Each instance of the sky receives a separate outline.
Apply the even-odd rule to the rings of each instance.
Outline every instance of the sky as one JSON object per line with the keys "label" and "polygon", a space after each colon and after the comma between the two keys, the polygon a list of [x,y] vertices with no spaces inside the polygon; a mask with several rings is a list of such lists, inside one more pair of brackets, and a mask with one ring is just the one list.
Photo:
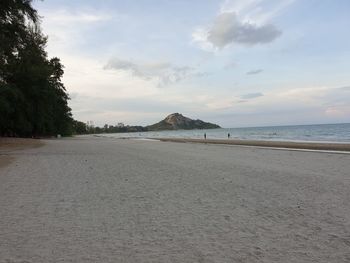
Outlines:
{"label": "sky", "polygon": [[107,124],[114,125],[120,122],[131,125],[146,125],[155,123],[176,111],[191,118],[213,122],[225,127],[240,127],[350,122],[350,21],[349,16],[350,4],[348,0],[146,0],[127,1],[123,0],[106,0],[102,1],[84,0],[46,0],[33,2],[40,15],[44,34],[48,35],[47,49],[49,57],[59,57],[65,67],[63,81],[71,99],[69,103],[75,119],[85,122],[91,121],[100,126]]}

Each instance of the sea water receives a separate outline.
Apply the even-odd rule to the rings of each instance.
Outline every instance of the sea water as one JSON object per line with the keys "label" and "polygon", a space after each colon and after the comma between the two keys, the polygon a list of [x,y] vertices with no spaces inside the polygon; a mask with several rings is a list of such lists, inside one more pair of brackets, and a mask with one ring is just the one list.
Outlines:
{"label": "sea water", "polygon": [[208,139],[227,139],[230,133],[230,139],[257,140],[293,141],[335,142],[350,142],[350,123],[346,123],[344,124],[329,124],[307,125],[283,126],[258,127],[240,128],[227,128],[195,130],[156,131],[144,132],[122,133],[103,134],[103,136],[118,138],[196,138],[203,138],[205,133]]}

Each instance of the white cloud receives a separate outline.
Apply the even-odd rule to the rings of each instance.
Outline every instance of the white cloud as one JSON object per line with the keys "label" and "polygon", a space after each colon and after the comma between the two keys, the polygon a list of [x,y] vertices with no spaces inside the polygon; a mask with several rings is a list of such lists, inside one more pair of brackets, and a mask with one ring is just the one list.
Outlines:
{"label": "white cloud", "polygon": [[202,50],[210,52],[216,50],[216,49],[211,42],[208,41],[208,30],[204,28],[200,27],[199,27],[195,29],[194,30],[192,33],[192,43],[197,44]]}
{"label": "white cloud", "polygon": [[192,41],[200,46],[203,50],[210,51],[221,49],[234,43],[249,46],[268,43],[274,40],[283,33],[272,24],[260,25],[262,26],[249,22],[243,22],[238,20],[236,13],[232,12],[226,12],[218,15],[211,26],[207,29],[203,28],[196,28],[192,34]]}
{"label": "white cloud", "polygon": [[[103,69],[105,61],[101,60],[68,53],[61,53],[61,59],[64,66],[65,64],[65,73],[63,76],[63,81],[69,93],[73,94],[73,98],[77,97],[77,94],[81,96],[86,96],[98,98],[113,98],[117,99],[140,98],[147,98],[152,97],[159,93],[159,90],[155,81],[149,81],[139,78],[130,78],[129,74],[125,72],[121,72],[120,74],[114,74]],[[82,107],[89,107],[89,104],[83,105],[79,104],[79,108],[73,107],[73,112]]]}
{"label": "white cloud", "polygon": [[296,0],[268,0],[242,0],[230,1],[226,0],[222,5],[219,13],[214,20],[211,25],[203,26],[195,28],[192,34],[192,42],[197,44],[202,49],[208,51],[215,51],[226,47],[233,44],[238,44],[247,46],[251,46],[259,44],[264,44],[272,42],[282,34],[282,31],[275,26],[272,22],[273,18],[282,13],[283,10]]}
{"label": "white cloud", "polygon": [[59,9],[61,10],[49,11],[44,12],[44,13],[43,17],[45,22],[71,26],[75,24],[72,23],[93,23],[110,20],[113,16],[110,15],[105,13],[99,13],[95,11],[94,12],[90,11],[91,12],[83,11],[77,11],[79,12],[64,10],[66,9]]}
{"label": "white cloud", "polygon": [[197,72],[193,67],[183,66],[176,66],[168,62],[148,62],[144,63],[127,60],[117,58],[113,58],[107,63],[104,68],[108,70],[115,70],[121,72],[130,72],[134,76],[138,77],[145,80],[154,80],[158,82],[158,87],[162,87],[169,84],[175,83],[187,78],[194,76],[200,76],[204,73]]}
{"label": "white cloud", "polygon": [[221,13],[227,12],[231,12],[233,11],[241,13],[246,12],[254,7],[255,7],[260,4],[263,0],[225,0],[222,4],[220,10]]}
{"label": "white cloud", "polygon": [[281,31],[280,31],[273,25],[269,24],[260,26],[256,24],[248,22],[242,22],[238,20],[236,13],[232,12],[221,13],[221,14],[217,16],[212,26],[208,31],[207,40],[215,47],[219,48],[223,48],[228,45],[235,43],[246,45],[251,45],[267,43],[271,42],[279,36],[281,35]]}
{"label": "white cloud", "polygon": [[59,54],[73,51],[80,52],[81,46],[88,43],[87,36],[90,36],[97,28],[103,24],[107,24],[111,22],[111,20],[119,19],[121,15],[111,14],[105,11],[93,11],[91,10],[79,11],[63,9],[54,10],[48,9],[39,10],[42,18],[43,33],[48,34],[48,52],[50,56],[62,56]]}
{"label": "white cloud", "polygon": [[235,12],[238,16],[241,21],[246,22],[253,22],[259,25],[261,25],[270,21],[275,17],[282,14],[284,10],[297,0],[225,0],[221,6],[220,13],[231,12]]}
{"label": "white cloud", "polygon": [[[350,87],[341,88],[323,87],[310,87],[281,90],[277,89],[264,92],[253,92],[245,94],[232,94],[225,92],[206,91],[202,94],[189,90],[180,94],[173,89],[150,89],[141,84],[132,81],[128,83],[125,75],[117,77],[113,74],[107,74],[102,71],[99,79],[94,79],[93,83],[101,82],[100,95],[92,92],[86,93],[85,87],[89,85],[89,79],[83,82],[78,95],[75,93],[71,103],[74,115],[77,119],[98,121],[98,126],[107,123],[111,124],[121,121],[131,124],[140,124],[144,125],[152,123],[162,118],[167,114],[173,112],[181,112],[193,116],[205,116],[206,120],[211,120],[227,127],[231,121],[236,119],[240,122],[233,122],[235,126],[241,126],[304,123],[337,122],[349,122],[350,110],[348,103],[350,99]],[[107,85],[107,81],[121,84],[119,85]],[[111,78],[103,82],[107,75]],[[146,86],[148,81],[141,80]]]}
{"label": "white cloud", "polygon": [[[138,39],[140,33],[139,28],[128,27],[132,21],[143,19],[105,10],[96,11],[83,8],[79,11],[65,9],[51,10],[42,10],[44,33],[49,33],[48,56],[59,56],[65,66],[64,82],[72,98],[70,102],[75,118],[82,120],[93,120],[100,125],[121,121],[132,124],[148,124],[160,119],[169,113],[177,111],[206,120],[221,121],[221,126],[228,126],[234,115],[240,120],[234,123],[237,126],[265,124],[282,124],[287,121],[296,123],[309,122],[331,122],[349,120],[350,112],[350,88],[319,87],[287,89],[283,88],[272,90],[262,86],[263,93],[252,90],[254,84],[252,79],[242,78],[249,81],[245,91],[239,88],[246,83],[234,86],[229,84],[238,80],[230,71],[215,75],[217,68],[222,68],[223,62],[228,61],[224,69],[231,69],[237,65],[234,57],[224,52],[220,54],[198,53],[205,59],[200,63],[195,64],[195,54],[185,57],[189,50],[172,49],[172,43],[163,43],[173,54],[168,55],[164,52],[154,52],[155,46],[139,45],[139,41],[130,42],[128,38]],[[235,45],[249,46],[268,43],[275,40],[281,33],[274,19],[285,11],[294,0],[234,0],[224,2],[219,13],[213,18],[211,23],[196,28],[192,34],[193,42],[199,45],[202,49],[210,51],[223,49]],[[194,77],[205,76],[209,73],[198,72],[201,69],[215,72],[207,81],[193,81]],[[127,28],[127,36],[122,34],[112,34],[109,27]],[[262,72],[258,67],[259,63],[252,62],[257,67],[248,72],[242,72],[250,75]],[[220,59],[220,63],[207,63],[213,57]],[[152,61],[142,60],[148,57],[152,56]],[[166,85],[170,86],[166,89],[158,89]],[[108,61],[114,54],[118,57]],[[255,87],[260,89],[261,85],[267,83],[261,83]],[[273,123],[266,119],[275,118]],[[100,43],[107,44],[101,49]],[[132,56],[135,60],[124,59]],[[123,23],[114,23],[117,19]],[[140,27],[146,31],[149,27]],[[218,117],[226,115],[223,120]],[[165,22],[164,28],[169,29]]]}
{"label": "white cloud", "polygon": [[[202,106],[202,112],[208,112],[227,113],[232,112],[244,115],[249,114],[264,115],[269,116],[286,112],[286,115],[292,117],[293,111],[304,112],[305,118],[313,116],[307,114],[311,112],[317,113],[319,117],[326,117],[331,115],[339,117],[343,117],[350,116],[350,107],[348,103],[350,100],[350,87],[335,88],[329,87],[307,87],[303,88],[299,88],[283,90],[272,90],[268,92],[255,92],[242,95],[228,94],[213,94],[199,98]],[[197,99],[195,96],[191,98],[196,103]],[[308,123],[312,123],[311,119]]]}
{"label": "white cloud", "polygon": [[326,116],[333,118],[343,118],[349,116],[350,112],[350,105],[345,105],[341,106],[333,106],[326,108],[325,113]]}

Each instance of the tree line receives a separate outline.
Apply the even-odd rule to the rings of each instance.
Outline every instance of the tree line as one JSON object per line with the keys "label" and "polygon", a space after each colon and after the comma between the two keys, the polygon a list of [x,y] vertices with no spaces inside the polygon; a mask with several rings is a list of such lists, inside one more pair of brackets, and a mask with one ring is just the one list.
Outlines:
{"label": "tree line", "polygon": [[50,136],[58,134],[67,135],[74,133],[74,122],[72,117],[71,110],[68,105],[69,96],[61,80],[64,70],[59,58],[49,58],[45,50],[47,42],[47,37],[41,32],[40,23],[40,19],[37,12],[32,5],[32,0],[0,0],[0,136],[19,136],[23,137]]}
{"label": "tree line", "polygon": [[95,126],[89,125],[83,122],[74,120],[73,123],[73,128],[76,134],[90,134],[111,133],[115,133],[136,132],[143,132],[148,131],[150,130],[146,127],[140,126],[128,126],[130,125],[119,127],[121,126],[115,126],[106,124],[102,127]]}

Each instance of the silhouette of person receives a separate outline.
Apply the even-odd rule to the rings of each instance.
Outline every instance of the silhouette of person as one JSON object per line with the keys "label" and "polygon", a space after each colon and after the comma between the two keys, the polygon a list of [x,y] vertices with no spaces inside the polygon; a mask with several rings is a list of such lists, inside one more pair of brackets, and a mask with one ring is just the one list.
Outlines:
{"label": "silhouette of person", "polygon": [[204,133],[204,139],[206,139],[206,133]]}
{"label": "silhouette of person", "polygon": [[230,133],[228,133],[228,139],[230,139]]}

